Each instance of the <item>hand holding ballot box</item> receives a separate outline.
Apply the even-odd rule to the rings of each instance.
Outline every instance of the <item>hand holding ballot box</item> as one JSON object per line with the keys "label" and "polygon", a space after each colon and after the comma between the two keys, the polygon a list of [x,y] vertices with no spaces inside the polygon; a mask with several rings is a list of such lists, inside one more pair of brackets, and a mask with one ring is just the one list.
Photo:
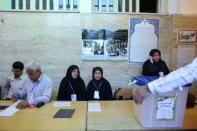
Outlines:
{"label": "hand holding ballot box", "polygon": [[[142,104],[137,104],[133,101],[134,112],[135,116],[140,123],[144,128],[182,128],[183,124],[184,116],[186,105],[188,90],[187,86],[186,88],[185,88],[181,91],[178,89],[165,93],[155,94],[157,95],[152,94],[143,101]],[[133,87],[133,93],[135,93],[135,89],[137,88],[141,88],[145,86],[151,81],[158,78],[154,77],[145,77],[141,76],[139,77],[135,77],[135,83],[136,83]]]}

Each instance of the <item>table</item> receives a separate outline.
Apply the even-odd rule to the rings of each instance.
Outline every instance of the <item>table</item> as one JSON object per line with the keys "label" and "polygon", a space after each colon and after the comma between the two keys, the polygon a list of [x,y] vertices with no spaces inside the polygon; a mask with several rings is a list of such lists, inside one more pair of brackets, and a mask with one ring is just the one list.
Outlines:
{"label": "table", "polygon": [[[0,130],[13,131],[33,131],[37,130],[42,131],[52,131],[65,130],[74,131],[95,130],[133,130],[142,129],[142,128],[135,118],[133,112],[133,106],[132,101],[100,101],[102,110],[101,112],[87,112],[87,102],[79,102],[71,102],[71,107],[52,107],[53,102],[48,103],[40,108],[30,109],[26,109],[18,111],[14,116],[10,117],[0,117]],[[197,129],[197,123],[196,125],[197,117],[197,105],[193,108],[186,109],[184,123],[184,129]],[[75,113],[74,113],[72,118],[66,118],[62,119],[58,118],[54,119],[53,116],[59,109],[75,109]],[[10,105],[13,103],[9,101],[0,101],[0,105]]]}
{"label": "table", "polygon": [[140,125],[135,118],[133,113],[132,102],[133,101],[101,101],[101,112],[88,112],[87,115],[87,130],[91,131],[96,130],[132,130],[141,129],[141,127]]}
{"label": "table", "polygon": [[186,109],[185,113],[184,124],[183,125],[184,129],[197,129],[197,104],[195,107]]}
{"label": "table", "polygon": [[[79,102],[71,102],[71,107],[54,107],[52,106],[53,102],[48,103],[42,107],[40,108],[29,109],[19,110],[14,116],[10,117],[0,117],[0,130],[13,131],[17,130],[20,131],[33,131],[37,130],[42,131],[56,131],[61,130],[78,131],[82,131],[86,130],[86,116],[87,102],[81,102],[83,101]],[[54,114],[60,109],[75,109],[75,111],[72,117],[73,118],[62,118],[64,119],[58,118],[53,118]],[[7,101],[0,101],[1,106],[2,105],[8,105],[12,104],[11,102]]]}

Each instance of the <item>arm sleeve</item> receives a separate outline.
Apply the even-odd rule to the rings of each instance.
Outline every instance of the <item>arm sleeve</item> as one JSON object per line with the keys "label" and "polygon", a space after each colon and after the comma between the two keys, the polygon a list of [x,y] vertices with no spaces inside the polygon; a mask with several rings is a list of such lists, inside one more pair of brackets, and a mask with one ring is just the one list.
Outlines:
{"label": "arm sleeve", "polygon": [[26,86],[27,88],[27,81],[26,81],[23,86],[23,88],[19,90],[19,91],[16,95],[18,96],[15,96],[19,99],[26,99],[27,97]]}
{"label": "arm sleeve", "polygon": [[37,104],[41,102],[48,103],[46,102],[50,101],[53,89],[53,85],[51,81],[51,79],[45,86],[44,90],[42,94],[42,96],[36,97],[34,99],[34,104]]}
{"label": "arm sleeve", "polygon": [[91,83],[90,81],[87,87],[87,99],[89,100],[93,100],[92,93],[95,92],[91,90],[93,90],[91,87]]}
{"label": "arm sleeve", "polygon": [[58,93],[57,100],[65,100],[66,94],[66,88],[65,90],[66,86],[65,88],[65,82],[66,82],[63,78],[60,84]]}
{"label": "arm sleeve", "polygon": [[186,65],[186,66],[179,69],[170,73],[170,74],[164,77],[159,78],[159,79],[149,83],[148,86],[150,90],[153,94],[158,93],[164,93],[170,91],[171,91],[176,88],[183,86],[189,83],[191,83],[196,80],[197,80],[197,58],[190,64]]}
{"label": "arm sleeve", "polygon": [[84,81],[82,83],[82,100],[87,100],[87,94],[86,87]]}
{"label": "arm sleeve", "polygon": [[110,84],[107,80],[107,85],[106,83],[107,89],[106,98],[104,99],[108,100],[112,100],[113,98],[112,89]]}

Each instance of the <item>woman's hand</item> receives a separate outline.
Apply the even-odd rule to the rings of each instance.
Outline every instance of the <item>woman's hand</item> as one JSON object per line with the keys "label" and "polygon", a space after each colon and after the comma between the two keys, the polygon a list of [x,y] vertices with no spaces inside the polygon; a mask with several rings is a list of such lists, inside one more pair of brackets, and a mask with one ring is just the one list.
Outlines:
{"label": "woman's hand", "polygon": [[149,56],[149,60],[153,65],[153,57],[151,56]]}

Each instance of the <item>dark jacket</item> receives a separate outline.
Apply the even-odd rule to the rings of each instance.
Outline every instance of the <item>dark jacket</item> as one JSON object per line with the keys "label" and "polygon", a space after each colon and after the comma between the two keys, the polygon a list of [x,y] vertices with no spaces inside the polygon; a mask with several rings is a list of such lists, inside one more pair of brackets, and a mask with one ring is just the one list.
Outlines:
{"label": "dark jacket", "polygon": [[98,81],[94,80],[94,79],[90,81],[87,87],[87,92],[88,100],[95,100],[94,97],[94,92],[98,90],[99,92],[99,97],[100,99],[98,100],[112,100],[113,98],[111,86],[110,84],[106,79],[102,78],[102,79]]}
{"label": "dark jacket", "polygon": [[160,62],[155,62],[151,63],[150,60],[148,60],[144,62],[143,66],[143,70],[142,72],[144,76],[159,76],[159,72],[163,72],[165,76],[166,75],[169,74],[169,70],[166,64],[163,60],[158,61]]}
{"label": "dark jacket", "polygon": [[68,68],[66,76],[63,78],[60,84],[57,100],[71,100],[71,96],[72,94],[76,94],[77,96],[77,100],[80,101],[87,100],[87,94],[85,84],[83,80],[80,76],[80,72],[77,73],[79,73],[79,76],[75,79],[72,78],[71,74],[74,69],[78,69],[78,70],[79,72],[79,69],[78,66],[74,65],[73,65]]}

